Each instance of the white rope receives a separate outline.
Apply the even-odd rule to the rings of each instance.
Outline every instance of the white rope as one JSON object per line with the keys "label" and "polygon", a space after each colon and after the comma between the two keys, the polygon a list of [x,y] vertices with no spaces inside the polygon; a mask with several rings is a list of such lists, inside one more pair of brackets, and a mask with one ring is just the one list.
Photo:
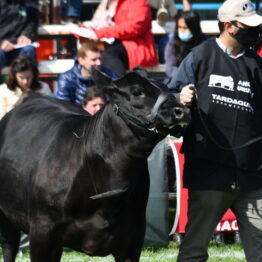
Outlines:
{"label": "white rope", "polygon": [[174,144],[174,139],[171,138],[173,137],[169,137],[169,143],[173,154],[175,167],[176,177],[177,196],[176,197],[176,212],[172,229],[169,235],[173,235],[176,231],[177,226],[180,214],[180,207],[181,191],[181,187],[180,170],[179,159],[177,150]]}

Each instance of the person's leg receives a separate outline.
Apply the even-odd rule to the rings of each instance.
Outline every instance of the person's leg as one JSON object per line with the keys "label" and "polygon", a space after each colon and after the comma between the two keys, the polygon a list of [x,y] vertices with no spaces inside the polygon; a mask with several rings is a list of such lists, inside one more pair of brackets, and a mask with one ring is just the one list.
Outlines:
{"label": "person's leg", "polygon": [[67,5],[67,1],[65,0],[60,0],[60,8],[62,20],[65,20],[65,17],[67,17],[67,9],[68,11]]}
{"label": "person's leg", "polygon": [[32,46],[25,46],[25,47],[18,49],[18,55],[26,54],[27,55],[34,59],[36,62],[37,60],[36,53],[36,49]]}
{"label": "person's leg", "polygon": [[186,232],[181,244],[177,261],[180,262],[205,262],[208,258],[208,245],[214,231],[219,221],[228,208],[229,208],[238,194],[234,191],[224,191],[202,190],[189,190],[188,207],[188,221],[186,227]]}
{"label": "person's leg", "polygon": [[67,16],[72,17],[78,17],[79,19],[81,18],[82,4],[83,6],[82,0],[68,0],[68,3]]}
{"label": "person's leg", "polygon": [[165,62],[164,54],[165,50],[165,48],[167,44],[169,41],[169,36],[167,35],[160,37],[158,44],[158,51],[159,59],[159,63],[164,64]]}
{"label": "person's leg", "polygon": [[123,76],[128,68],[128,58],[126,50],[122,43],[118,40],[116,43],[112,45],[105,49],[102,53],[102,64],[116,73],[119,77]]}
{"label": "person's leg", "polygon": [[262,199],[262,189],[257,190],[242,192],[239,197],[235,202],[232,209],[235,214],[237,218],[241,240],[243,244],[246,257],[248,262],[261,262],[262,260]]}
{"label": "person's leg", "polygon": [[6,53],[4,51],[0,49],[0,72],[7,64]]}

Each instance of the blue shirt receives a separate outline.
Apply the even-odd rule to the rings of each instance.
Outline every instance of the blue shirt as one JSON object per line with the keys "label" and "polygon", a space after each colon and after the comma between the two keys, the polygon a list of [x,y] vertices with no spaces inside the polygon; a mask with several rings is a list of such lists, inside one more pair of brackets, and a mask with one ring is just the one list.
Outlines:
{"label": "blue shirt", "polygon": [[[58,79],[58,87],[57,91],[53,96],[58,99],[60,99],[65,101],[69,101],[77,105],[81,106],[83,101],[84,95],[88,88],[95,85],[92,79],[84,77],[81,72],[81,66],[76,59],[73,67],[69,70],[64,73],[61,74]],[[116,73],[105,67],[103,65],[100,70],[105,73],[109,76],[114,80],[118,78],[116,74]]]}

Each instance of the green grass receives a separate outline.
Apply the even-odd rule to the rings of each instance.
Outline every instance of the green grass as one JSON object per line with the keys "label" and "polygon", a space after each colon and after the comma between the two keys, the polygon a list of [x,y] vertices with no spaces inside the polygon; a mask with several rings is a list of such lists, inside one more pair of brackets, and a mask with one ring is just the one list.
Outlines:
{"label": "green grass", "polygon": [[[211,242],[209,249],[209,258],[208,262],[242,262],[246,261],[244,257],[244,253],[241,245],[231,244],[221,246],[217,246],[215,243]],[[162,248],[153,247],[151,248],[148,247],[143,249],[140,260],[142,262],[175,262],[178,252],[178,245],[171,241],[168,247]],[[104,258],[98,257],[90,257],[84,254],[76,252],[70,251],[64,251],[62,258],[62,262],[114,262],[113,256],[102,257]],[[29,253],[24,253],[17,256],[16,262],[29,262]]]}

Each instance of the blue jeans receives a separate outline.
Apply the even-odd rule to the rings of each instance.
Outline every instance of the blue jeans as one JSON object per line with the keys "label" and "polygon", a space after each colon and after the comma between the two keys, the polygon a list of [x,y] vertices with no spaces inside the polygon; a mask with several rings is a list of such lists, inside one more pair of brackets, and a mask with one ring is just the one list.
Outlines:
{"label": "blue jeans", "polygon": [[0,49],[0,70],[6,66],[7,66],[11,63],[13,59],[22,54],[26,54],[33,58],[36,62],[36,51],[34,47],[30,46],[28,46],[8,52],[4,52],[4,51]]}
{"label": "blue jeans", "polygon": [[164,56],[165,52],[165,48],[167,44],[173,36],[173,34],[169,34],[162,36],[158,39],[156,41],[157,47],[158,45],[158,50],[159,62],[160,64],[164,64],[165,62],[165,58]]}
{"label": "blue jeans", "polygon": [[62,15],[65,16],[81,17],[82,5],[83,5],[82,0],[70,0],[64,1],[66,0],[61,0],[61,3]]}

